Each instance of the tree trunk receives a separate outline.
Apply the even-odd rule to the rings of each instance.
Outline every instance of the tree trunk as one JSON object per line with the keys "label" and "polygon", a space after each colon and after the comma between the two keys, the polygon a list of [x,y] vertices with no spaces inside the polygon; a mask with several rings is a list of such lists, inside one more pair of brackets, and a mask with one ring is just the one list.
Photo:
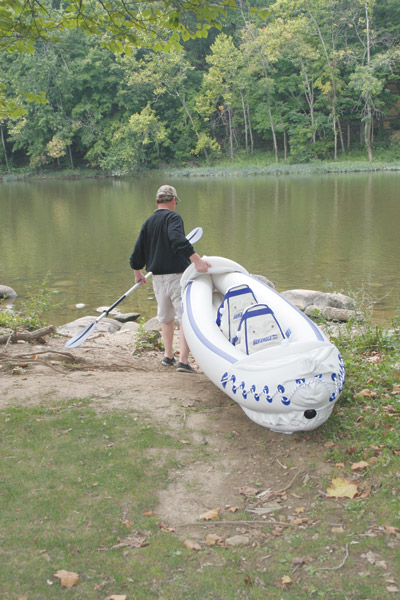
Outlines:
{"label": "tree trunk", "polygon": [[245,104],[243,94],[240,92],[242,107],[244,123],[245,133],[245,146],[246,154],[248,154],[248,134],[247,117]]}
{"label": "tree trunk", "polygon": [[229,141],[230,155],[231,163],[235,162],[234,161],[233,140],[232,116],[232,110],[230,107],[228,110],[228,116],[229,136]]}
{"label": "tree trunk", "polygon": [[275,156],[275,161],[279,163],[278,151],[277,142],[274,124],[271,107],[269,100],[268,101],[268,111],[273,139],[273,144]]}
{"label": "tree trunk", "polygon": [[5,160],[8,173],[10,173],[10,171],[7,153],[4,137],[4,134],[3,127],[1,124],[0,128],[0,132],[2,145],[4,150]]}

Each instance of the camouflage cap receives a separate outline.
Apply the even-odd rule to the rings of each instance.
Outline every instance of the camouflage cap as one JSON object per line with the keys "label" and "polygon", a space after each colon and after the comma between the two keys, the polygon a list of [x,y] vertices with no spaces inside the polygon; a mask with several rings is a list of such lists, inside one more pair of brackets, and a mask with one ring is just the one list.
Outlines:
{"label": "camouflage cap", "polygon": [[158,190],[156,194],[156,201],[160,201],[160,200],[164,199],[168,201],[172,199],[172,197],[175,197],[177,201],[181,201],[180,200],[177,195],[176,189],[172,186],[168,185],[162,185]]}

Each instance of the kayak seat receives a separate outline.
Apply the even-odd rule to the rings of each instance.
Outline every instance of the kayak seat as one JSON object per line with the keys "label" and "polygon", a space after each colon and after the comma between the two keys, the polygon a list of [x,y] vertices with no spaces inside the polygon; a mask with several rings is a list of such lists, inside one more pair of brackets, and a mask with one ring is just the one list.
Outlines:
{"label": "kayak seat", "polygon": [[249,307],[244,311],[239,324],[237,334],[233,341],[234,345],[238,347],[243,352],[249,355],[259,350],[280,344],[286,338],[271,308],[264,304],[256,304]]}
{"label": "kayak seat", "polygon": [[250,287],[246,283],[228,288],[225,294],[224,298],[217,311],[217,317],[216,322],[218,326],[230,342],[235,338],[244,309],[257,303],[256,297]]}

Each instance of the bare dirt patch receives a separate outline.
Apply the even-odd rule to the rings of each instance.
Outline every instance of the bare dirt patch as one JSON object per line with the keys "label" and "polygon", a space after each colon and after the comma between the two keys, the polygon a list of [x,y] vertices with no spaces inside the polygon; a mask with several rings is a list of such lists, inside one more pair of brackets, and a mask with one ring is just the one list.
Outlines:
{"label": "bare dirt patch", "polygon": [[318,487],[322,478],[330,472],[331,466],[323,457],[324,449],[317,433],[287,435],[274,433],[251,422],[240,407],[219,390],[200,372],[196,375],[177,373],[173,368],[161,366],[160,352],[147,352],[140,355],[134,354],[134,339],[131,331],[118,334],[98,334],[89,339],[80,347],[69,351],[64,348],[66,338],[50,337],[45,344],[16,343],[0,348],[0,409],[23,404],[57,403],[69,399],[88,399],[100,411],[127,410],[151,419],[156,424],[170,431],[182,443],[180,467],[170,474],[170,485],[162,491],[154,508],[161,521],[183,535],[195,538],[199,535],[199,516],[211,510],[219,509],[219,524],[209,521],[210,530],[228,521],[237,509],[250,509],[255,524],[267,520],[280,529],[289,526],[293,520],[305,517],[319,493]]}

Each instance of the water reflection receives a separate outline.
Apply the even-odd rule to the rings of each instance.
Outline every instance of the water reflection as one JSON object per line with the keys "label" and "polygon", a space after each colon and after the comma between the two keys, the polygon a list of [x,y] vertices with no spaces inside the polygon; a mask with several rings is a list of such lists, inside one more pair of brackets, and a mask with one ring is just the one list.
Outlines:
{"label": "water reflection", "polygon": [[[278,290],[294,288],[318,289],[324,291],[357,291],[364,287],[376,298],[382,298],[375,310],[376,320],[389,320],[400,297],[398,224],[400,215],[398,192],[400,174],[393,173],[310,176],[242,177],[226,179],[168,179],[183,200],[178,209],[184,219],[187,231],[198,225],[203,226],[204,234],[196,249],[201,254],[226,256],[241,263],[251,272],[264,274],[274,282]],[[133,285],[133,274],[129,267],[128,259],[141,224],[155,208],[154,198],[156,189],[165,181],[161,175],[148,177],[117,180],[110,179],[11,183],[0,186],[0,283],[12,286],[23,296],[28,285],[35,285],[49,273],[51,285],[60,292],[59,297],[65,305],[51,319],[58,324],[85,314],[94,314],[97,307],[111,304]],[[124,310],[138,310],[147,317],[155,314],[151,285],[131,295],[120,308]],[[79,302],[87,305],[82,313],[74,307]]]}

